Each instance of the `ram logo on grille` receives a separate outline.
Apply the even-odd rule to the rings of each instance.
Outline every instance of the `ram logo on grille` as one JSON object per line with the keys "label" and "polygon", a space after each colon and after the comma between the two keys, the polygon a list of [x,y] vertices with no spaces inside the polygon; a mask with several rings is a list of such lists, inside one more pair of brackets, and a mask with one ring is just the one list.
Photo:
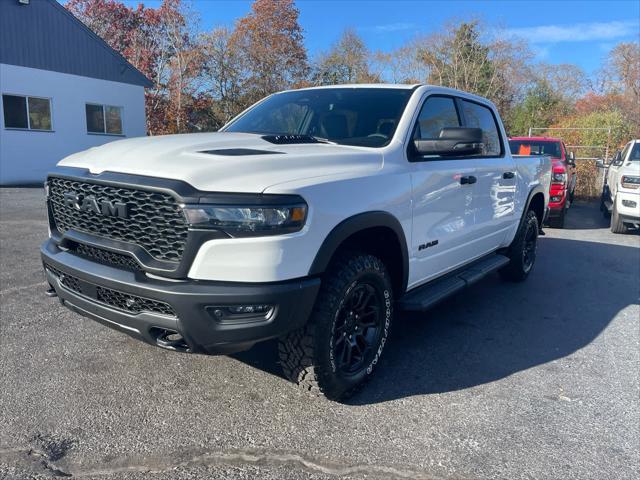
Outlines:
{"label": "ram logo on grille", "polygon": [[103,199],[99,200],[93,195],[89,195],[85,196],[74,192],[64,192],[64,202],[68,207],[87,212],[92,212],[96,214],[107,216],[113,216],[121,218],[127,218],[128,216],[127,204],[122,202],[112,201]]}

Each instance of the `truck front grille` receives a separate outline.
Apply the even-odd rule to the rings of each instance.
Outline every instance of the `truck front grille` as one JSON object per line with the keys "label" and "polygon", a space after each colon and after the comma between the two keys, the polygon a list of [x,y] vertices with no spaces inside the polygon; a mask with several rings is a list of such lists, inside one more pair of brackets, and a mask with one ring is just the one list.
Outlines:
{"label": "truck front grille", "polygon": [[[49,199],[54,225],[61,234],[70,229],[136,245],[144,249],[150,255],[156,259],[163,261],[179,262],[184,251],[188,233],[188,227],[183,211],[174,197],[166,193],[130,188],[125,188],[55,177],[50,177],[48,181]],[[65,194],[81,199],[92,196],[97,202],[107,201],[113,204],[126,204],[126,219],[115,215],[97,213],[89,209],[78,208],[65,202]]]}
{"label": "truck front grille", "polygon": [[72,275],[65,273],[50,265],[45,264],[45,268],[58,278],[61,284],[69,290],[116,309],[135,314],[146,312],[155,313],[175,317],[177,317],[172,307],[167,303],[138,296],[125,293],[120,291],[99,286],[83,281]]}
{"label": "truck front grille", "polygon": [[122,254],[83,244],[74,242],[71,242],[68,249],[76,254],[84,257],[96,262],[121,268],[134,271],[140,271],[142,268],[135,259],[127,255]]}

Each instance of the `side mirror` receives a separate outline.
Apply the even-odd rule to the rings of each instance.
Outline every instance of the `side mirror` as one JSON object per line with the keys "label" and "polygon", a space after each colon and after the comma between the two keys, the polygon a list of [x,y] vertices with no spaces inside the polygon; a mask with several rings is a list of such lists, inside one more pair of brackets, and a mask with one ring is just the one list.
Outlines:
{"label": "side mirror", "polygon": [[596,159],[596,167],[599,168],[605,168],[605,166],[604,159]]}
{"label": "side mirror", "polygon": [[414,140],[415,149],[418,154],[424,156],[430,155],[449,156],[463,156],[481,154],[484,146],[483,141],[483,134],[480,128],[448,127],[442,128],[437,139],[427,140]]}
{"label": "side mirror", "polygon": [[575,153],[572,151],[570,151],[569,154],[569,161],[568,163],[572,165],[575,165]]}
{"label": "side mirror", "polygon": [[621,164],[621,153],[619,150],[614,156],[611,163],[617,165]]}

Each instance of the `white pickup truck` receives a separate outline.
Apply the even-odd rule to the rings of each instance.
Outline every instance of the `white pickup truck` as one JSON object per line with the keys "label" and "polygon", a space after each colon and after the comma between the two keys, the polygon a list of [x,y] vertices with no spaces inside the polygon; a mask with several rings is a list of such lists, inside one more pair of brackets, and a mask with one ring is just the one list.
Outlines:
{"label": "white pickup truck", "polygon": [[[629,141],[621,152],[617,153],[606,171],[601,199],[601,209],[605,216],[611,218],[610,230],[614,233],[626,233],[628,226],[640,227],[640,139]],[[604,163],[598,160],[598,166],[604,169]]]}
{"label": "white pickup truck", "polygon": [[154,345],[173,350],[200,353],[227,353],[248,348],[259,341],[279,337],[279,353],[286,376],[306,389],[336,399],[347,397],[369,376],[380,359],[397,309],[423,310],[496,270],[514,282],[524,280],[534,266],[538,234],[547,210],[551,170],[550,157],[513,157],[497,109],[486,99],[450,89],[424,85],[356,85],[304,89],[273,94],[239,115],[219,132],[126,139],[72,155],[61,161],[45,182],[51,236],[40,248],[51,295],[74,311]]}

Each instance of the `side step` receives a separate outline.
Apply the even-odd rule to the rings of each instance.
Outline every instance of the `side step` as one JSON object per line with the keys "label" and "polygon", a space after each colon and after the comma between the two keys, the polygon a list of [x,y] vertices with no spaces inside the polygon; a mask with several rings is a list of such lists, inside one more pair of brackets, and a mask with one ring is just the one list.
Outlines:
{"label": "side step", "polygon": [[495,254],[477,261],[441,278],[432,281],[424,285],[411,290],[400,299],[399,304],[400,309],[407,311],[422,311],[426,310],[455,293],[475,283],[487,275],[495,271],[508,264],[510,260],[505,255]]}

